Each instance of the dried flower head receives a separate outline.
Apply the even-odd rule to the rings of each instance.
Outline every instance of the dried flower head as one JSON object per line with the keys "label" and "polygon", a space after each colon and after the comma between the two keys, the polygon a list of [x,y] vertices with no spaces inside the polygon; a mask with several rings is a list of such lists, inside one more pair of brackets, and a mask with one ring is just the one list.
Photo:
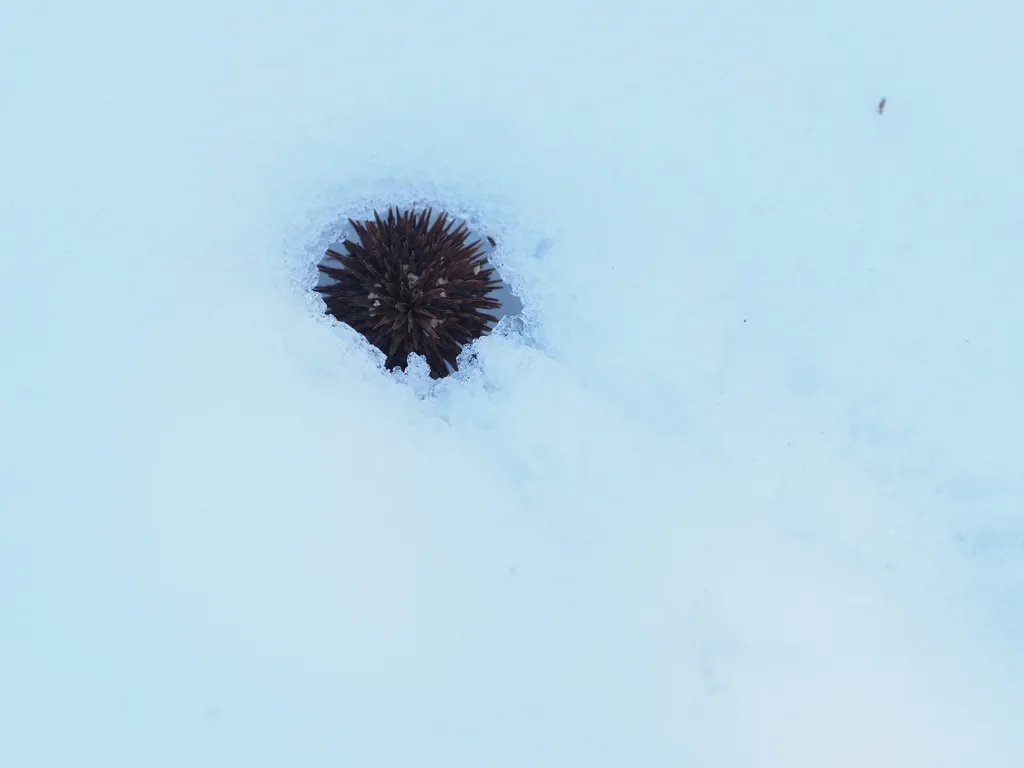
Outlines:
{"label": "dried flower head", "polygon": [[329,249],[326,256],[341,263],[341,269],[322,262],[318,269],[335,282],[314,288],[323,295],[328,314],[356,329],[387,356],[385,367],[405,369],[410,352],[425,356],[433,378],[441,378],[457,368],[456,359],[463,345],[487,332],[498,319],[483,311],[498,309],[502,303],[488,295],[502,286],[483,255],[480,240],[467,243],[470,234],[464,223],[455,227],[445,212],[433,218],[431,209],[399,212],[392,207],[384,221],[375,210],[373,219],[362,222],[349,220],[360,242],[344,241],[342,253]]}

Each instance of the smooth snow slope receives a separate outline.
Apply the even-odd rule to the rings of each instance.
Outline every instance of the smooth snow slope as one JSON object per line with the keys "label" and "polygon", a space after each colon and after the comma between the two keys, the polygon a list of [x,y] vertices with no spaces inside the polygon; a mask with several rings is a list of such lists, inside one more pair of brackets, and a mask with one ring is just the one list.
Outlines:
{"label": "smooth snow slope", "polygon": [[[1024,764],[1024,494],[1018,437],[1024,432],[1021,286],[1021,12],[1017,3],[530,3],[4,3],[0,15],[0,766],[493,766],[1019,766]],[[526,322],[479,343],[463,374],[432,388],[420,371],[390,377],[356,336],[323,320],[307,291],[317,246],[340,217],[389,200],[434,200],[497,234],[504,271],[526,303]]]}

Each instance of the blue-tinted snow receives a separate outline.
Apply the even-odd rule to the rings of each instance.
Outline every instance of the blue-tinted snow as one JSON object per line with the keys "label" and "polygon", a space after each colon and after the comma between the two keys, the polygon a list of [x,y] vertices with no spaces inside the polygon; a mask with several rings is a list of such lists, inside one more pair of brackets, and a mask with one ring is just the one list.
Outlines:
{"label": "blue-tinted snow", "polygon": [[[0,360],[0,764],[15,766],[1018,766],[1024,763],[1024,522],[1020,207],[1023,174],[1018,5],[1006,2],[820,4],[522,3],[100,3],[6,3],[0,13]],[[462,374],[433,387],[420,370],[390,377],[356,335],[322,320],[307,290],[318,241],[343,218],[395,199],[440,203],[498,237],[503,270],[526,304],[526,321],[482,341]]]}

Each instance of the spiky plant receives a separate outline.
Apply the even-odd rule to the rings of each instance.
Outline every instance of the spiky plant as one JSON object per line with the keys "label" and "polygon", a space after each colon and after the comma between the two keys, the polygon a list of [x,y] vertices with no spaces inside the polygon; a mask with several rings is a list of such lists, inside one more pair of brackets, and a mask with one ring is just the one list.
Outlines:
{"label": "spiky plant", "polygon": [[484,311],[500,308],[499,300],[487,296],[501,286],[483,254],[481,241],[468,242],[470,233],[464,224],[455,225],[443,211],[434,219],[432,209],[401,211],[391,207],[384,221],[375,210],[373,220],[358,222],[348,219],[360,242],[343,241],[343,254],[329,248],[327,256],[341,263],[341,269],[322,262],[318,269],[335,282],[314,288],[323,295],[328,314],[356,329],[387,356],[386,367],[405,369],[410,352],[425,356],[433,378],[441,378],[457,368],[456,359],[463,345],[484,334],[497,319]]}

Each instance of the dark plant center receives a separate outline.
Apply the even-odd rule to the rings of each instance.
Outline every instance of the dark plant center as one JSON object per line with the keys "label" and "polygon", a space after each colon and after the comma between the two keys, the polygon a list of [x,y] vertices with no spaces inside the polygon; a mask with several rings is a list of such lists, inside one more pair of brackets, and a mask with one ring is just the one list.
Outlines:
{"label": "dark plant center", "polygon": [[501,301],[489,295],[503,287],[488,263],[479,240],[468,242],[470,234],[464,223],[457,226],[444,212],[433,218],[432,209],[401,211],[391,208],[385,220],[375,211],[373,219],[361,222],[349,220],[359,242],[346,239],[340,252],[329,248],[326,257],[342,266],[331,266],[326,260],[317,267],[331,282],[314,288],[323,296],[329,314],[357,330],[386,355],[386,367],[406,369],[409,353],[424,355],[433,378],[440,378],[457,369],[457,357],[464,345],[485,334],[498,319],[486,311],[500,309]]}

